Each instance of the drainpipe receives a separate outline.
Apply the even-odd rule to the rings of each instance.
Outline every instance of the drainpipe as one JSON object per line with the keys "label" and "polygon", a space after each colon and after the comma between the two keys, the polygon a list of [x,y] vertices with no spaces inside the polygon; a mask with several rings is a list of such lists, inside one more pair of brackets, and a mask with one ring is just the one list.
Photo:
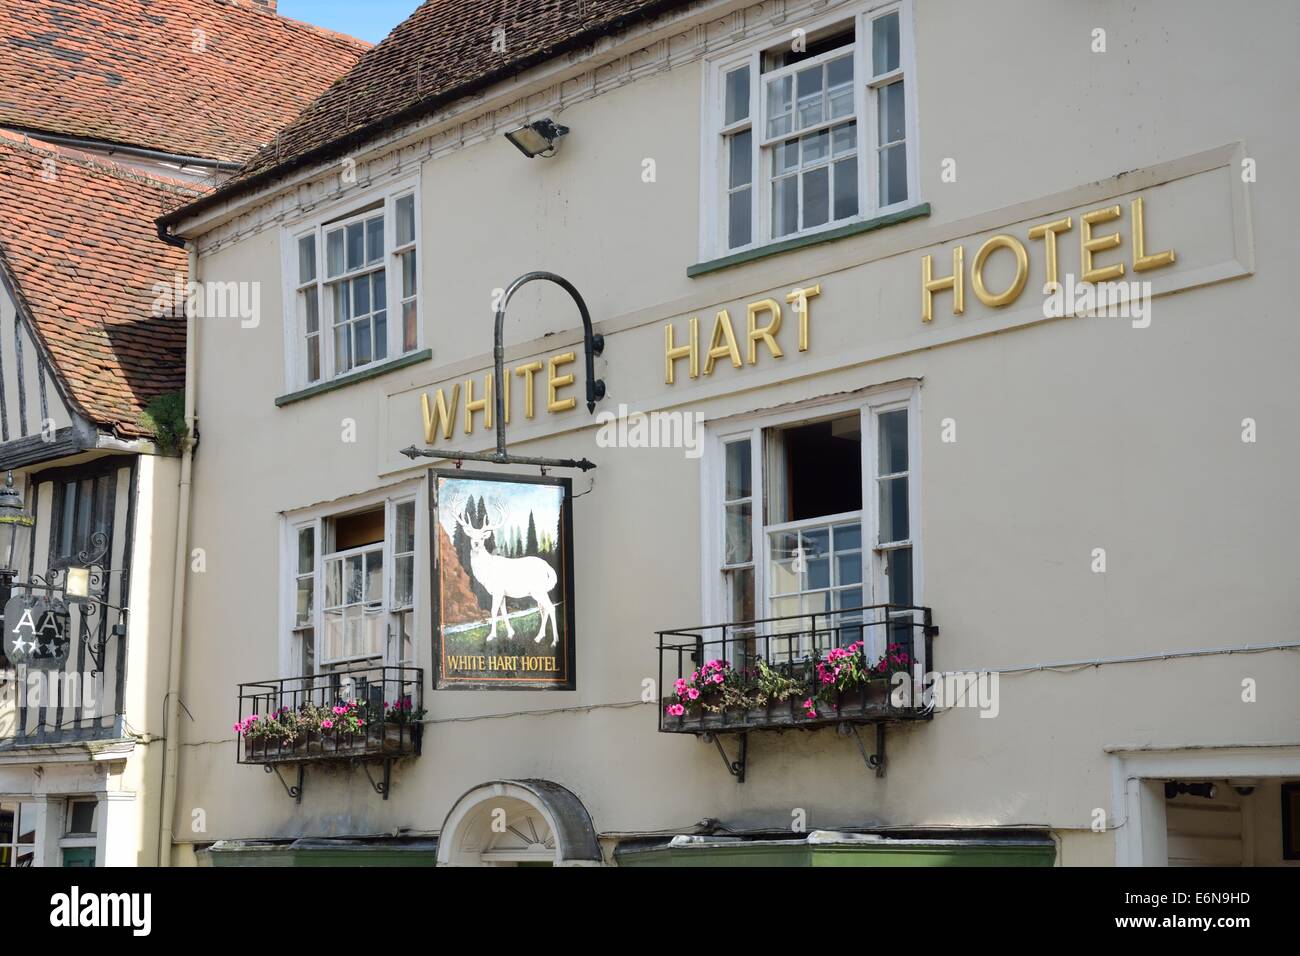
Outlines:
{"label": "drainpipe", "polygon": [[[180,691],[186,585],[188,577],[188,541],[192,464],[196,430],[196,328],[195,317],[187,294],[186,309],[186,347],[184,397],[184,415],[188,432],[183,444],[177,513],[176,548],[173,575],[172,613],[168,657],[168,682],[165,703],[165,748],[161,813],[158,847],[158,866],[170,867],[177,796],[178,763],[180,738]],[[198,282],[198,255],[195,243],[188,243],[188,274],[190,282]]]}

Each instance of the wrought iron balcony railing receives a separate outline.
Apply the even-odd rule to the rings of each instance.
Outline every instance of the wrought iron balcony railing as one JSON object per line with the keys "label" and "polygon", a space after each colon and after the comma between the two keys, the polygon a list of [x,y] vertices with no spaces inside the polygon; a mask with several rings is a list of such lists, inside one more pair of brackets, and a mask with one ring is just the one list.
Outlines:
{"label": "wrought iron balcony railing", "polygon": [[370,782],[387,799],[392,759],[420,755],[423,717],[423,672],[421,668],[372,666],[312,675],[239,684],[237,759],[240,764],[263,765],[268,772],[283,764],[298,765],[298,786],[285,785],[290,795],[300,800],[303,782],[302,765],[317,762],[384,762],[383,783]]}
{"label": "wrought iron balcony railing", "polygon": [[929,712],[917,692],[924,675],[932,669],[932,639],[937,633],[930,608],[894,605],[874,606],[659,632],[660,732],[706,735],[762,729],[806,728],[928,718]]}

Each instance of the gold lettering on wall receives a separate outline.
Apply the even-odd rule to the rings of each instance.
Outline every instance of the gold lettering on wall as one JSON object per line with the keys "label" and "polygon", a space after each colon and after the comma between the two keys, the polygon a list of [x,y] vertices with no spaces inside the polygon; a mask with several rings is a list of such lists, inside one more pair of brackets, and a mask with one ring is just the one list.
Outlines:
{"label": "gold lettering on wall", "polygon": [[795,289],[786,295],[786,301],[793,306],[799,318],[799,328],[798,351],[804,352],[809,350],[809,300],[821,294],[821,286],[818,284],[812,287]]}
{"label": "gold lettering on wall", "polygon": [[[750,365],[757,364],[757,348],[760,341],[764,343],[773,358],[781,358],[784,354],[776,340],[775,336],[780,330],[782,322],[782,309],[780,304],[771,298],[747,305],[747,357]],[[757,316],[761,313],[767,313],[771,320],[764,326],[757,325]],[[733,359],[733,365],[739,366]]]}
{"label": "gold lettering on wall", "polygon": [[1172,264],[1176,261],[1176,253],[1171,249],[1158,253],[1147,255],[1146,250],[1144,204],[1142,196],[1131,200],[1132,240],[1132,264],[1134,272],[1142,272]]}
{"label": "gold lettering on wall", "polygon": [[474,399],[474,383],[472,379],[467,379],[464,384],[465,404],[464,418],[465,424],[465,432],[469,435],[473,430],[473,413],[483,411],[485,429],[489,430],[493,429],[493,412],[492,405],[494,400],[493,381],[493,373],[487,373],[485,380],[484,396],[480,399]]}
{"label": "gold lettering on wall", "polygon": [[562,399],[558,397],[559,389],[574,384],[575,378],[571,372],[562,376],[557,374],[559,366],[573,363],[576,359],[576,353],[571,351],[551,358],[549,362],[548,389],[548,413],[555,413],[571,409],[577,406],[577,399],[572,396]]}
{"label": "gold lettering on wall", "polygon": [[934,278],[932,256],[927,254],[922,260],[922,320],[929,323],[933,318],[933,297],[935,293],[951,289],[953,293],[953,302],[952,311],[955,316],[964,313],[964,248],[959,245],[952,250],[952,273],[946,277]]}
{"label": "gold lettering on wall", "polygon": [[[992,237],[983,244],[977,252],[972,263],[972,285],[976,295],[984,304],[993,307],[998,307],[1008,304],[1017,298],[1025,286],[1028,276],[1028,257],[1025,247],[1020,241],[1009,235],[1001,234]],[[987,290],[983,277],[983,268],[990,254],[1000,248],[1010,249],[1014,254],[1016,261],[1016,273],[1011,285],[1001,293],[993,294]]]}
{"label": "gold lettering on wall", "polygon": [[[1030,267],[1025,246],[1017,237],[1003,233],[991,237],[978,248],[971,265],[971,283],[977,298],[990,308],[1008,307],[1020,297],[1030,278]],[[1122,278],[1127,270],[1124,262],[1106,263],[1097,261],[1100,254],[1119,248],[1123,243],[1122,230],[1096,236],[1094,227],[1122,219],[1122,205],[1115,204],[1085,212],[1080,215],[1079,253],[1080,275],[1077,280],[1082,283],[1111,282]],[[958,243],[952,250],[952,273],[944,276],[934,276],[933,253],[921,257],[921,318],[924,323],[932,322],[935,293],[952,291],[952,313],[960,316],[964,311],[964,246]],[[1134,273],[1163,268],[1176,262],[1176,253],[1172,248],[1156,253],[1147,253],[1145,197],[1130,200],[1130,224],[1131,266]],[[1027,232],[1028,240],[1043,241],[1045,278],[1044,292],[1061,285],[1060,238],[1073,230],[1073,216],[1065,216],[1030,226]],[[1001,292],[990,292],[984,280],[984,267],[991,254],[1002,247],[1015,255],[1016,272],[1011,284]]]}
{"label": "gold lettering on wall", "polygon": [[537,360],[516,367],[515,374],[523,377],[525,381],[525,417],[531,421],[535,416],[534,385],[534,376],[543,369],[543,364]]}
{"label": "gold lettering on wall", "polygon": [[[716,313],[709,344],[704,351],[703,376],[712,375],[719,360],[728,359],[733,368],[758,365],[761,345],[771,359],[781,359],[785,353],[779,341],[783,325],[783,306],[777,298],[765,298],[746,305],[745,354],[744,360],[729,308],[723,308]],[[687,342],[678,344],[675,322],[669,321],[664,328],[665,356],[665,384],[675,385],[677,363],[688,359],[690,379],[700,377],[699,317],[687,319]],[[798,319],[798,352],[809,351],[811,299],[822,295],[821,284],[794,289],[785,295],[785,301],[793,307]]]}
{"label": "gold lettering on wall", "polygon": [[699,376],[698,346],[698,317],[692,317],[688,323],[688,342],[681,346],[674,346],[674,325],[670,322],[665,327],[665,352],[666,358],[665,383],[671,385],[675,383],[675,363],[683,358],[689,358],[689,377],[693,379]]}
{"label": "gold lettering on wall", "polygon": [[704,375],[711,375],[716,361],[720,358],[729,357],[734,368],[739,368],[743,365],[728,310],[724,309],[717,313],[703,371]]}
{"label": "gold lettering on wall", "polygon": [[1121,208],[1118,204],[1085,213],[1081,216],[1081,281],[1093,283],[1118,279],[1124,275],[1125,267],[1123,263],[1118,263],[1108,266],[1094,266],[1093,254],[1118,247],[1122,242],[1121,234],[1117,232],[1093,238],[1092,226],[1120,218]]}
{"label": "gold lettering on wall", "polygon": [[431,445],[435,442],[437,431],[441,430],[444,440],[450,439],[456,415],[456,409],[459,397],[460,384],[452,386],[451,401],[447,402],[442,388],[437,389],[435,403],[436,415],[432,412],[427,392],[421,395],[425,437],[426,443]]}
{"label": "gold lettering on wall", "polygon": [[1032,240],[1044,239],[1045,253],[1046,285],[1059,285],[1058,255],[1057,238],[1059,233],[1071,231],[1072,227],[1072,216],[1031,227],[1027,236]]}

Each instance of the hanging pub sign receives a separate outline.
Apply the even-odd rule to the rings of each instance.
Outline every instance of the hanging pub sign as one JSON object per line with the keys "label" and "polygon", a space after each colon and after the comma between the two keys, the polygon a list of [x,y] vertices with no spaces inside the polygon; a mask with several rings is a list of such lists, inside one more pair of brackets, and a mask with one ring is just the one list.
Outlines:
{"label": "hanging pub sign", "polygon": [[67,661],[69,653],[69,615],[67,605],[58,598],[51,600],[38,596],[14,596],[6,603],[4,611],[4,650],[11,663],[44,670],[60,670]]}
{"label": "hanging pub sign", "polygon": [[519,690],[575,690],[571,484],[570,479],[437,470],[430,470],[432,589],[434,602],[433,655],[436,689]]}

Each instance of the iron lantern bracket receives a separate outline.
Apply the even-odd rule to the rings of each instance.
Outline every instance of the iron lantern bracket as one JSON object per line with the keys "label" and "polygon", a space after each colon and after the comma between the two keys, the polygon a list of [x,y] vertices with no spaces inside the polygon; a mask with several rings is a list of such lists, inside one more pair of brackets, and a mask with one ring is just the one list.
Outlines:
{"label": "iron lantern bracket", "polygon": [[454,461],[468,460],[494,463],[580,469],[585,472],[595,468],[595,464],[585,458],[579,460],[509,455],[506,449],[505,394],[504,385],[504,325],[507,306],[517,291],[530,282],[544,280],[558,285],[570,295],[578,309],[583,323],[586,379],[586,402],[589,414],[594,414],[596,403],[606,397],[606,384],[595,375],[595,358],[604,352],[605,340],[603,335],[594,333],[590,314],[585,302],[575,286],[566,279],[552,272],[534,271],[520,276],[506,288],[495,311],[494,336],[494,372],[493,381],[496,447],[494,452],[461,452],[411,446],[399,452],[409,458],[423,457]]}

